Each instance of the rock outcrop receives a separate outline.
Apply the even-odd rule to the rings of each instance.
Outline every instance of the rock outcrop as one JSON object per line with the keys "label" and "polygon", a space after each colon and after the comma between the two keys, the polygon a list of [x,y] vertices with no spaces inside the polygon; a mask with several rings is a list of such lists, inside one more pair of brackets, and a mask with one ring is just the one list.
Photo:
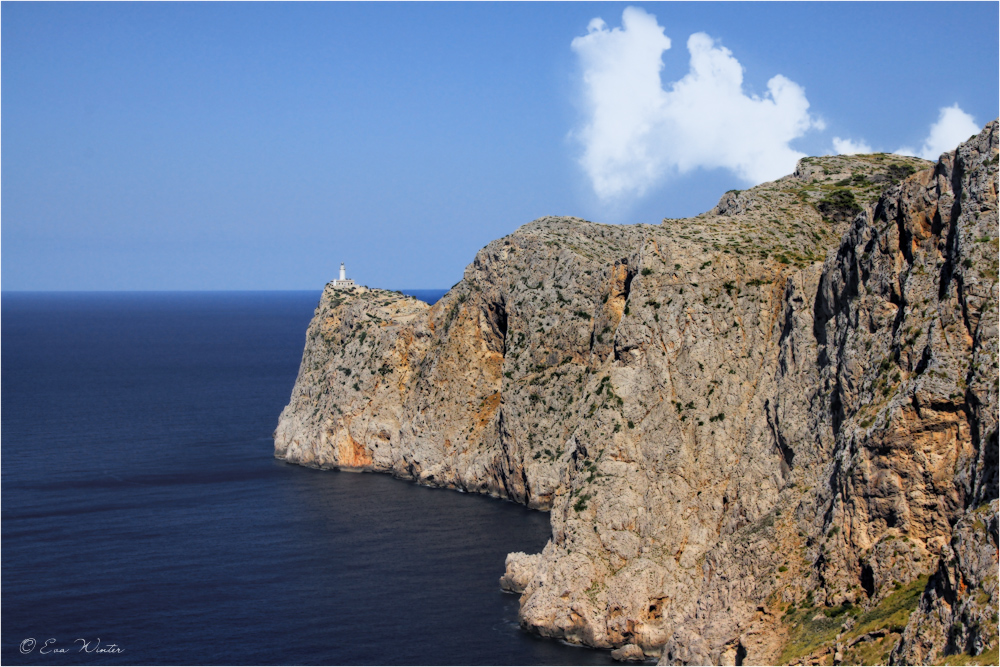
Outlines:
{"label": "rock outcrop", "polygon": [[708,214],[658,225],[610,226],[569,218],[542,218],[481,249],[458,284],[434,306],[384,290],[326,290],[309,329],[299,377],[275,434],[275,456],[315,467],[387,472],[425,484],[495,495],[551,512],[552,537],[541,554],[510,554],[501,586],[521,595],[520,624],[534,633],[615,651],[622,661],[658,655],[663,663],[740,664],[830,660],[926,662],[957,651],[977,655],[997,647],[997,122],[936,163],[882,154],[802,159],[794,175],[741,192],[728,192]]}

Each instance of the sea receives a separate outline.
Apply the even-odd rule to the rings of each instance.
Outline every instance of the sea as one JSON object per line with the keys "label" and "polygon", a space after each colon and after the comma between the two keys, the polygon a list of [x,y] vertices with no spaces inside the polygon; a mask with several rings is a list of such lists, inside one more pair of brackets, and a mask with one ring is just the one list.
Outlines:
{"label": "sea", "polygon": [[[550,535],[548,514],[496,499],[424,487],[385,475],[312,470],[273,459],[272,433],[294,383],[308,326],[320,292],[271,292],[3,293],[0,299],[0,444],[2,663],[9,665],[113,664],[450,665],[527,665],[612,664],[609,652],[571,646],[524,632],[517,624],[518,598],[498,588],[508,551],[540,552]],[[444,291],[409,291],[430,303]]]}

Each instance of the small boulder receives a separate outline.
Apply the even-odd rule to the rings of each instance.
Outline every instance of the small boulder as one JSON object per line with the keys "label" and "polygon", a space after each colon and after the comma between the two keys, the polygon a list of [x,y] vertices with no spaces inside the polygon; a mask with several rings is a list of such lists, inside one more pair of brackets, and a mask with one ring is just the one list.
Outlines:
{"label": "small boulder", "polygon": [[646,656],[643,651],[638,645],[630,643],[612,651],[610,656],[615,660],[621,662],[633,662],[644,661]]}
{"label": "small boulder", "polygon": [[518,594],[523,593],[534,574],[535,569],[540,561],[540,554],[527,554],[523,552],[515,552],[507,554],[505,572],[500,579],[500,586],[502,590]]}

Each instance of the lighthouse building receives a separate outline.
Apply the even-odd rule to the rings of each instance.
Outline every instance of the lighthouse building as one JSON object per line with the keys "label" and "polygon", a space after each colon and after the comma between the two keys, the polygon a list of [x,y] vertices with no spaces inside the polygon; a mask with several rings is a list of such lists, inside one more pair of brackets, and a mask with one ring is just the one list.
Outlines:
{"label": "lighthouse building", "polygon": [[346,277],[346,272],[345,265],[342,261],[340,268],[339,279],[334,281],[333,284],[336,289],[349,289],[355,287],[355,283],[353,280]]}

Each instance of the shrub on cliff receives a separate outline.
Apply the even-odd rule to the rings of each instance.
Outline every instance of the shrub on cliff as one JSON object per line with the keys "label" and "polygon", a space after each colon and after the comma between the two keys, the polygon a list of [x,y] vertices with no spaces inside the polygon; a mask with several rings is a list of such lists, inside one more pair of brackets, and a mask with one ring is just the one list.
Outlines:
{"label": "shrub on cliff", "polygon": [[836,189],[829,194],[819,202],[817,207],[821,214],[829,218],[840,221],[849,220],[861,212],[862,208],[857,202],[853,192],[848,189]]}

